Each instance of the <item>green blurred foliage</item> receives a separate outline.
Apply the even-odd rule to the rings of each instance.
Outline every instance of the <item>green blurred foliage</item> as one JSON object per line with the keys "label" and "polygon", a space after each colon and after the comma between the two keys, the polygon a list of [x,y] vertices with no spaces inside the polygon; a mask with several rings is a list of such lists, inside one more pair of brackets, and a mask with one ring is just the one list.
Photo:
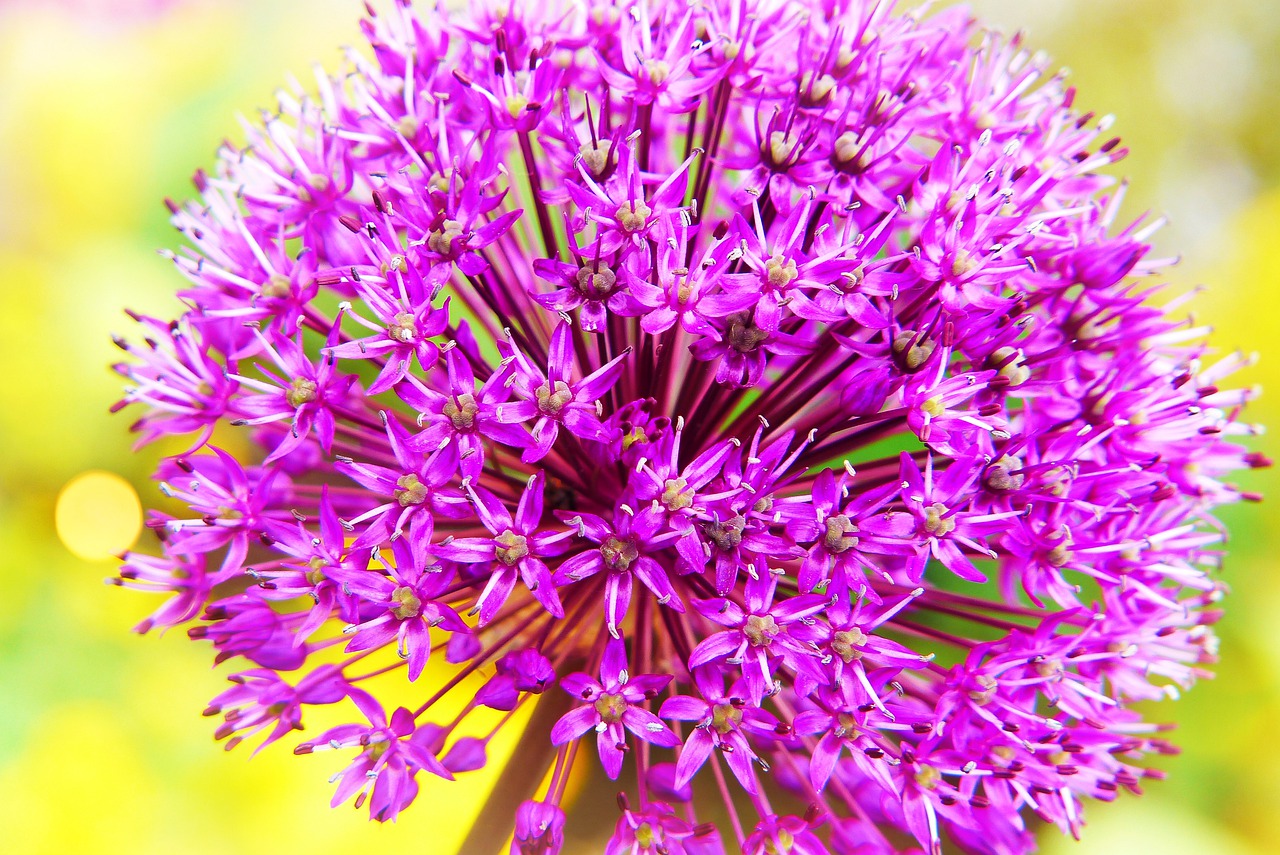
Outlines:
{"label": "green blurred foliage", "polygon": [[[0,7],[0,265],[6,300],[0,315],[0,357],[8,383],[0,416],[0,686],[0,824],[7,853],[338,853],[393,846],[445,853],[478,807],[474,792],[430,791],[391,829],[368,823],[361,812],[328,810],[332,757],[294,758],[284,746],[257,756],[217,751],[200,709],[223,686],[204,649],[179,635],[138,637],[128,630],[155,605],[148,598],[102,587],[113,563],[76,560],[54,536],[53,507],[61,486],[86,468],[108,469],[131,479],[147,505],[158,498],[147,477],[158,452],[129,453],[128,416],[107,416],[121,384],[106,367],[116,357],[109,333],[128,329],[122,306],[172,317],[178,278],[153,250],[174,243],[160,199],[187,195],[191,170],[211,163],[217,142],[236,129],[235,115],[265,104],[290,71],[304,80],[313,60],[336,65],[338,45],[355,40],[356,0],[102,0],[9,2]],[[1280,135],[1273,117],[1280,106],[1280,4],[1247,0],[975,0],[976,13],[1009,31],[1029,25],[1029,42],[1072,69],[1083,108],[1118,114],[1117,131],[1134,151],[1120,170],[1133,179],[1128,210],[1167,213],[1173,222],[1156,239],[1161,253],[1185,257],[1170,273],[1171,293],[1205,281],[1213,289],[1195,304],[1196,315],[1216,326],[1219,346],[1276,352],[1273,297],[1280,289]],[[1217,679],[1149,712],[1160,720],[1178,720],[1184,755],[1163,764],[1171,779],[1150,785],[1146,798],[1091,808],[1083,844],[1045,836],[1049,853],[1268,853],[1280,838],[1280,780],[1271,772],[1280,762],[1280,650],[1273,629],[1280,614],[1280,580],[1269,566],[1280,506],[1266,503],[1229,509],[1223,516],[1234,534],[1223,577],[1234,589],[1221,625],[1223,661]],[[1240,381],[1280,386],[1280,369],[1265,360]],[[1280,424],[1274,399],[1262,398],[1249,420]],[[1267,479],[1255,475],[1246,486],[1263,490]]]}

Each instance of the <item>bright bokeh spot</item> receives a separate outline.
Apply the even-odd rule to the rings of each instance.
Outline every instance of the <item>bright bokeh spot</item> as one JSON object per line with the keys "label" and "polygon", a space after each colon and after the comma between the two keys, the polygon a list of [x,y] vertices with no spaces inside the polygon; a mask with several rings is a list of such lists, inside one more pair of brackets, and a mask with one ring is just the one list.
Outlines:
{"label": "bright bokeh spot", "polygon": [[129,483],[119,476],[109,472],[91,471],[77,476],[64,487],[58,497],[55,514],[56,531],[63,544],[78,557],[93,561],[109,559],[132,546],[141,530],[142,510],[137,493]]}

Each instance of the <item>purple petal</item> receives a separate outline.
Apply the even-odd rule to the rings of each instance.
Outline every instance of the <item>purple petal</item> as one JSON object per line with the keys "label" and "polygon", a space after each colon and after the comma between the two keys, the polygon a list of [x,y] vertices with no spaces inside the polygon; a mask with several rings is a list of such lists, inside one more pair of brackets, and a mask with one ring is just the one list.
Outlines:
{"label": "purple petal", "polygon": [[415,728],[415,720],[412,712],[402,706],[395,710],[390,720],[390,729],[398,736],[405,736],[413,732]]}
{"label": "purple petal", "polygon": [[494,560],[496,548],[492,538],[473,538],[466,537],[454,539],[447,543],[433,545],[434,554],[440,558],[461,563],[472,564]]}
{"label": "purple petal", "polygon": [[508,711],[514,709],[518,698],[514,679],[507,675],[497,674],[475,693],[474,702],[480,706],[486,706],[497,710]]}
{"label": "purple petal", "polygon": [[622,673],[628,670],[625,642],[620,638],[613,638],[607,641],[600,671],[602,682],[606,684],[617,684],[622,682],[619,678]]}
{"label": "purple petal", "polygon": [[621,727],[615,722],[597,734],[597,744],[599,757],[606,773],[611,780],[616,780],[620,773],[625,755],[623,745],[625,744]]}
{"label": "purple petal", "polygon": [[740,732],[734,731],[725,736],[726,749],[723,754],[732,772],[739,782],[748,793],[755,794],[758,790],[752,765],[754,755],[744,736]]}
{"label": "purple petal", "polygon": [[700,728],[693,731],[681,752],[676,765],[675,787],[680,788],[684,787],[701,768],[710,756],[713,746],[713,740],[710,734],[704,729]]}
{"label": "purple petal", "polygon": [[515,524],[519,531],[527,534],[535,530],[542,518],[544,501],[543,481],[536,472],[530,479],[520,499],[515,520]]}
{"label": "purple petal", "polygon": [[626,685],[624,694],[630,698],[634,697],[636,702],[647,695],[651,697],[662,691],[674,678],[670,675],[636,675],[632,676]]}
{"label": "purple petal", "polygon": [[810,710],[797,714],[792,722],[794,731],[799,734],[807,735],[827,731],[832,725],[832,716],[827,712],[820,710]]}
{"label": "purple petal", "polygon": [[593,705],[586,705],[575,709],[561,717],[554,726],[550,736],[553,745],[561,745],[580,737],[595,726],[600,720],[600,716]]}
{"label": "purple petal", "polygon": [[779,623],[790,623],[818,613],[828,606],[830,600],[824,596],[810,594],[791,597],[773,606],[770,612]]}
{"label": "purple petal", "polygon": [[517,577],[515,568],[505,568],[493,573],[477,601],[477,605],[479,609],[479,623],[483,625],[488,624],[498,613],[507,600],[515,584]]}
{"label": "purple petal", "polygon": [[601,684],[589,675],[581,672],[577,672],[566,676],[560,680],[561,687],[568,693],[576,697],[587,699],[593,698],[603,691]]}
{"label": "purple petal", "polygon": [[708,715],[710,708],[707,702],[700,699],[688,696],[674,696],[665,700],[659,711],[660,718],[684,721],[700,721]]}
{"label": "purple petal", "polygon": [[593,550],[572,556],[561,563],[552,577],[557,586],[563,586],[589,577],[601,571],[604,567],[603,560],[598,550]]}
{"label": "purple petal", "polygon": [[608,434],[603,424],[593,411],[583,406],[571,405],[562,413],[562,420],[566,429],[576,436],[591,441],[602,442],[608,439]]}
{"label": "purple petal", "polygon": [[835,768],[841,751],[842,743],[833,733],[827,733],[813,750],[809,769],[811,782],[816,790],[821,791],[825,786]]}
{"label": "purple petal", "polygon": [[552,616],[559,618],[564,618],[564,611],[555,586],[551,572],[545,563],[535,558],[524,558],[519,564],[520,573],[526,585],[534,596]]}
{"label": "purple petal", "polygon": [[681,744],[681,740],[656,716],[652,713],[639,707],[628,707],[622,718],[623,725],[636,736],[654,745],[671,748]]}
{"label": "purple petal", "polygon": [[742,634],[734,629],[718,632],[704,640],[691,652],[688,664],[690,668],[697,667],[728,658],[737,653],[745,643]]}
{"label": "purple petal", "polygon": [[448,751],[442,761],[442,765],[451,772],[456,773],[478,770],[486,765],[487,759],[485,741],[474,737],[461,737]]}
{"label": "purple petal", "polygon": [[641,556],[632,568],[632,572],[658,599],[660,603],[679,613],[684,613],[684,605],[676,593],[666,572],[658,562],[646,556]]}
{"label": "purple petal", "polygon": [[516,424],[525,422],[538,416],[539,412],[536,402],[529,400],[523,400],[499,404],[494,407],[495,417],[500,424]]}
{"label": "purple petal", "polygon": [[370,723],[377,727],[385,727],[387,723],[385,712],[381,703],[374,699],[372,695],[351,685],[347,692],[348,696]]}
{"label": "purple petal", "polygon": [[570,377],[570,372],[576,361],[574,355],[571,334],[571,326],[567,323],[561,322],[553,333],[548,354],[548,379],[553,382],[557,380],[568,381]]}
{"label": "purple petal", "polygon": [[617,637],[619,633],[617,628],[625,618],[628,610],[633,586],[631,575],[627,573],[610,573],[606,579],[605,588],[605,610],[607,626],[611,635]]}
{"label": "purple petal", "polygon": [[545,418],[537,420],[534,426],[532,436],[533,445],[528,448],[522,455],[522,460],[527,463],[536,462],[544,457],[550,450],[558,436],[559,426],[558,422]]}
{"label": "purple petal", "polygon": [[746,615],[741,606],[726,598],[715,598],[706,600],[698,600],[694,602],[694,608],[702,615],[720,625],[731,627],[741,626],[746,619]]}

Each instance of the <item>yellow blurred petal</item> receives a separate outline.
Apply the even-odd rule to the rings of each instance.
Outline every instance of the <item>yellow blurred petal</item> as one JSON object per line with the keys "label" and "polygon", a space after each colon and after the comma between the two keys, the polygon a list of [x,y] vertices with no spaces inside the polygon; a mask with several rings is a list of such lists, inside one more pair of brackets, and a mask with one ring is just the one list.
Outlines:
{"label": "yellow blurred petal", "polygon": [[1122,798],[1112,805],[1089,805],[1086,814],[1087,824],[1080,843],[1051,831],[1042,837],[1044,855],[1137,855],[1142,852],[1166,855],[1264,855],[1262,851],[1241,840],[1224,824],[1207,821],[1195,813],[1177,808],[1172,804],[1147,797],[1142,799]]}
{"label": "yellow blurred petal", "polygon": [[26,751],[7,767],[0,769],[0,821],[7,855],[38,855],[57,852],[117,852],[139,842],[138,824],[161,785],[139,756],[139,745],[118,712],[101,703],[81,702],[48,712],[29,736]]}

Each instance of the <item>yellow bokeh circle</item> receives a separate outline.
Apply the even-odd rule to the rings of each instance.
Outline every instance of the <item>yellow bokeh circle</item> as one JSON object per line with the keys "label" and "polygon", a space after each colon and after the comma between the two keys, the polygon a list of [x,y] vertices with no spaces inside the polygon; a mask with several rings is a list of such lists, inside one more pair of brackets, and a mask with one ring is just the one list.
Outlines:
{"label": "yellow bokeh circle", "polygon": [[63,544],[79,558],[94,561],[108,559],[130,548],[137,538],[142,526],[142,508],[137,494],[132,485],[116,474],[102,471],[89,471],[80,474],[65,485],[58,496],[55,513],[56,531]]}

